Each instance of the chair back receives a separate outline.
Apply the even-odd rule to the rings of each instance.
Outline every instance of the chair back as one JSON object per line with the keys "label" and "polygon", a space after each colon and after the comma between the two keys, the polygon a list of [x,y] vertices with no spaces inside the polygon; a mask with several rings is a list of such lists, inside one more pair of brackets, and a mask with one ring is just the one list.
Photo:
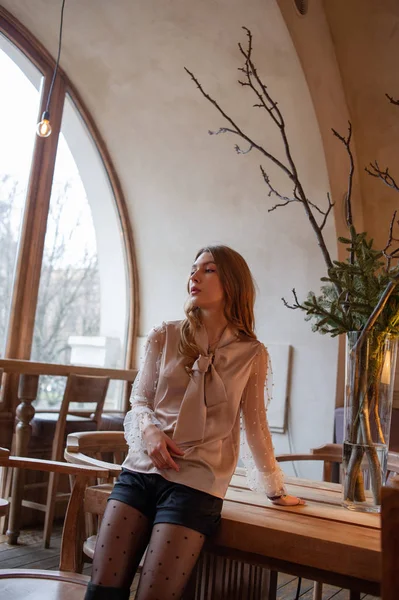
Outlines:
{"label": "chair back", "polygon": [[382,506],[381,515],[382,533],[381,537],[382,545],[382,600],[397,600],[399,587],[399,477],[393,477],[390,481],[390,487],[384,487],[382,490]]}
{"label": "chair back", "polygon": [[62,460],[67,416],[70,411],[70,404],[73,403],[94,403],[95,407],[92,419],[99,428],[106,395],[109,384],[109,377],[104,377],[69,374],[64,394],[60,409],[55,431],[52,456],[52,460]]}
{"label": "chair back", "polygon": [[277,462],[290,462],[313,461],[323,461],[323,481],[329,482],[333,482],[333,466],[342,462],[342,446],[338,449],[336,444],[327,444],[318,448],[311,449],[309,453],[301,454],[290,454],[276,455]]}
{"label": "chair back", "polygon": [[[342,463],[343,445],[331,443],[310,450],[311,454],[319,457],[321,456],[331,465],[326,467],[328,473],[332,463]],[[399,474],[399,453],[391,451],[389,451],[387,461],[387,469],[386,482],[393,474]]]}

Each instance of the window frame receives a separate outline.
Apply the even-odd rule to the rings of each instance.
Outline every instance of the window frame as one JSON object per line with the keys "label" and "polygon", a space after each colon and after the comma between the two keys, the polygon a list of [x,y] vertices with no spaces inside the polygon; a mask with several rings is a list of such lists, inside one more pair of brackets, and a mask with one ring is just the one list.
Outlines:
{"label": "window frame", "polygon": [[[52,133],[49,138],[36,137],[33,153],[17,259],[5,352],[5,358],[12,358],[29,360],[31,352],[46,229],[54,171],[65,97],[68,94],[75,105],[96,146],[108,177],[115,201],[124,241],[129,297],[127,342],[126,346],[125,369],[133,368],[135,363],[135,340],[137,336],[139,309],[138,281],[132,228],[130,223],[128,211],[121,185],[106,145],[90,113],[80,95],[61,67],[59,67],[53,90],[50,108]],[[42,44],[10,13],[0,5],[0,32],[24,54],[39,70],[43,75],[38,122],[44,109],[55,66],[55,60]],[[17,403],[17,391],[18,379],[14,376],[4,376],[4,384],[1,389],[0,412],[12,412]],[[125,394],[125,410],[129,400]]]}

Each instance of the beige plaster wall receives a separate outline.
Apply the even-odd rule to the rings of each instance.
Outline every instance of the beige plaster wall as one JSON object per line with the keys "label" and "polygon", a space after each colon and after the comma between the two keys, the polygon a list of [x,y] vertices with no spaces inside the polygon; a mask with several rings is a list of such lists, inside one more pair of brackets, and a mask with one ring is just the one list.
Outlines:
{"label": "beige plaster wall", "polygon": [[399,44],[399,3],[395,0],[380,0],[376,3],[372,0],[323,0],[330,28],[356,138],[356,144],[362,196],[365,229],[373,236],[378,247],[383,247],[387,240],[389,223],[394,210],[399,206],[399,194],[368,175],[364,170],[365,166],[376,159],[384,169],[388,165],[392,174],[396,173],[396,181],[399,182],[399,162],[398,158],[399,136],[399,108],[389,104],[384,93],[399,98],[399,73],[398,66]]}
{"label": "beige plaster wall", "polygon": [[[133,226],[138,257],[141,297],[141,335],[159,321],[182,317],[186,277],[196,248],[216,241],[230,244],[247,258],[258,284],[257,329],[261,341],[294,346],[289,418],[290,435],[274,435],[275,448],[280,452],[291,450],[302,451],[331,439],[336,386],[337,341],[313,334],[300,313],[283,308],[281,300],[295,286],[301,299],[309,289],[317,289],[324,267],[315,238],[299,205],[268,212],[274,201],[269,199],[259,172],[259,155],[237,156],[233,149],[234,140],[225,136],[209,137],[206,132],[225,123],[199,94],[183,70],[185,65],[195,72],[206,87],[243,126],[281,157],[282,147],[270,121],[255,108],[248,91],[237,86],[237,68],[241,62],[236,42],[245,40],[241,25],[252,28],[257,66],[285,115],[294,153],[311,200],[324,204],[329,185],[321,135],[307,84],[293,43],[275,0],[206,0],[196,3],[185,0],[148,0],[144,3],[121,0],[68,0],[66,7],[62,65],[87,103],[109,148],[125,192]],[[26,25],[54,55],[56,51],[59,8],[52,0],[5,0],[2,4]],[[286,194],[292,191],[280,172],[264,163],[273,179],[273,184]],[[331,219],[324,233],[334,256],[336,249],[334,223]]]}

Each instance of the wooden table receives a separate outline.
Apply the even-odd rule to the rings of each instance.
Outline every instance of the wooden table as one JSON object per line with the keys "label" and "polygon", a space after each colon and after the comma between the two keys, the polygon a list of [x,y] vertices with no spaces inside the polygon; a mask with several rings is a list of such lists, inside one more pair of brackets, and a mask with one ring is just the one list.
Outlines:
{"label": "wooden table", "polygon": [[[353,512],[341,506],[341,485],[286,477],[288,492],[301,497],[307,501],[306,506],[286,507],[272,505],[264,495],[250,491],[246,486],[246,478],[238,474],[233,476],[224,504],[221,525],[216,536],[206,544],[205,551],[214,563],[204,571],[204,578],[218,579],[220,569],[217,559],[224,557],[243,564],[268,568],[275,572],[283,572],[351,590],[351,599],[360,598],[359,592],[380,596],[381,579],[381,515]],[[93,504],[97,505],[99,514],[103,513],[112,486],[106,485],[97,488],[89,488],[87,492]]]}
{"label": "wooden table", "polygon": [[[33,403],[37,395],[39,377],[43,375],[62,376],[66,377],[72,373],[91,376],[102,376],[117,380],[124,381],[130,384],[134,381],[137,371],[132,369],[128,370],[54,364],[12,359],[0,359],[0,371],[10,375],[19,375],[18,397],[19,403],[16,409],[16,415],[17,421],[15,431],[15,456],[27,456],[29,442],[32,428],[31,422],[35,415],[35,408]],[[18,540],[21,517],[22,498],[24,482],[24,472],[16,469],[13,478],[7,536],[8,544],[17,544]]]}
{"label": "wooden table", "polygon": [[307,502],[306,506],[284,507],[273,505],[262,495],[247,490],[244,476],[235,475],[229,488],[224,505],[220,530],[212,542],[212,551],[253,564],[263,565],[271,569],[324,582],[344,588],[380,596],[381,572],[381,519],[379,514],[369,514],[351,511],[341,506],[341,486],[337,484],[316,482],[294,478],[287,478],[288,493],[303,497]]}

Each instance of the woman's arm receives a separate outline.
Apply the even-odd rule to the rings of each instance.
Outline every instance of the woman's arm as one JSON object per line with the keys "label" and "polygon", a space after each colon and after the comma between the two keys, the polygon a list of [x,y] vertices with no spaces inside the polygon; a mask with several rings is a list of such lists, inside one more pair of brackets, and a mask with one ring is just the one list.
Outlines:
{"label": "woman's arm", "polygon": [[133,385],[130,399],[131,409],[127,414],[124,421],[125,437],[130,449],[134,452],[147,452],[153,463],[159,469],[171,468],[178,470],[177,466],[170,455],[170,451],[182,455],[183,453],[167,435],[160,430],[161,424],[154,413],[154,400],[158,384],[160,368],[165,342],[166,327],[164,323],[162,326],[153,329],[148,336],[145,348],[143,363]]}
{"label": "woman's arm", "polygon": [[265,491],[270,500],[279,504],[297,504],[302,502],[296,497],[287,496],[284,484],[284,475],[275,457],[272,440],[267,421],[264,391],[267,375],[268,356],[266,348],[262,345],[259,352],[253,362],[251,373],[242,398],[242,414],[247,443],[253,457],[243,451],[243,460],[250,474],[250,481],[255,489]]}
{"label": "woman's arm", "polygon": [[154,411],[154,400],[159,378],[159,372],[165,340],[166,329],[164,324],[161,326],[153,329],[149,334],[146,342],[142,364],[133,384],[130,399],[131,409],[126,415],[124,424],[125,428],[125,437],[131,449],[138,452],[142,447],[142,434],[146,427],[151,424],[160,426],[160,422],[156,418]]}

